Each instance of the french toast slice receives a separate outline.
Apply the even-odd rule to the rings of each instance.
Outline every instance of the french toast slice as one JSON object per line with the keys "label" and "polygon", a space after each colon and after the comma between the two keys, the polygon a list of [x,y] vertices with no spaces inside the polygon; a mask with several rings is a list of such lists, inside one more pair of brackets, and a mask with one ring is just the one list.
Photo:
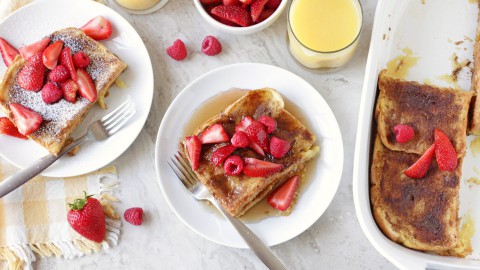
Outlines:
{"label": "french toast slice", "polygon": [[[217,201],[233,216],[240,216],[264,197],[277,185],[282,183],[292,176],[301,172],[306,162],[314,157],[319,151],[319,147],[314,145],[317,137],[310,131],[294,116],[284,109],[284,102],[281,96],[276,90],[269,88],[255,90],[249,91],[239,99],[227,107],[224,111],[205,122],[194,131],[193,135],[199,135],[213,124],[221,124],[231,139],[235,131],[235,127],[244,117],[249,116],[257,119],[264,115],[274,118],[277,122],[277,129],[272,135],[287,141],[291,144],[291,150],[282,158],[274,160],[270,155],[263,157],[249,148],[239,148],[231,155],[237,155],[243,158],[249,157],[285,165],[282,171],[265,177],[249,177],[242,173],[237,176],[226,176],[222,165],[217,167],[211,160],[212,152],[226,144],[211,145],[207,144],[202,146],[199,169],[194,172],[201,181],[211,192]],[[183,146],[184,156],[189,157],[185,140]]]}
{"label": "french toast slice", "polygon": [[426,176],[421,179],[413,179],[404,175],[404,171],[419,159],[420,155],[398,151],[391,150],[384,146],[378,135],[375,140],[371,173],[371,180],[370,195],[374,219],[379,227],[387,237],[410,248],[425,251],[448,254],[444,252],[455,248],[459,235],[459,220],[458,216],[459,198],[459,186],[461,175],[462,159],[460,159],[457,168],[453,171],[441,171],[434,160],[431,164]]}
{"label": "french toast slice", "polygon": [[[23,89],[18,85],[17,80],[18,73],[27,62],[19,55],[15,60],[7,69],[0,84],[0,106],[13,123],[13,115],[9,108],[9,103],[18,103],[39,113],[42,117],[43,121],[38,130],[27,136],[41,145],[54,155],[58,154],[71,134],[82,121],[94,104],[80,96],[75,103],[71,103],[63,99],[53,104],[47,104],[42,100],[41,91],[37,92],[30,91]],[[112,53],[103,45],[87,36],[80,30],[76,28],[67,28],[54,32],[50,37],[52,42],[61,39],[67,47],[71,48],[72,53],[82,51],[89,56],[91,61],[86,70],[92,78],[95,85],[99,98],[105,94],[110,86],[126,67],[125,63]]]}
{"label": "french toast slice", "polygon": [[[378,82],[380,93],[377,100],[375,115],[378,126],[378,135],[385,146],[392,150],[418,154],[425,152],[432,144],[434,140],[433,135],[434,129],[441,129],[451,140],[459,157],[464,157],[466,149],[466,136],[468,121],[468,113],[470,103],[473,93],[461,91],[450,88],[444,88],[397,79],[386,75],[385,70],[380,73]],[[413,139],[404,143],[397,143],[393,127],[400,124],[406,124],[411,126],[415,130],[415,135]]]}

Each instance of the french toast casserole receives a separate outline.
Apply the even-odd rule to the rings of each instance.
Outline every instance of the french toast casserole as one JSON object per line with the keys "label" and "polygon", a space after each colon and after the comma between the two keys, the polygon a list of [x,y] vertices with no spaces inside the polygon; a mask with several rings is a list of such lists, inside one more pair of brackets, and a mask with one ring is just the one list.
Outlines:
{"label": "french toast casserole", "polygon": [[[269,88],[249,91],[239,99],[230,105],[221,112],[196,128],[192,135],[180,144],[180,149],[193,165],[196,175],[211,192],[217,201],[233,216],[241,216],[250,208],[265,197],[272,189],[298,174],[304,169],[306,162],[314,157],[319,151],[319,147],[315,145],[316,139],[315,135],[309,130],[294,116],[284,109],[284,102],[281,96],[276,90]],[[275,128],[268,130],[268,135],[262,133],[270,138],[270,148],[261,142],[267,137],[262,137],[259,141],[253,140],[249,143],[247,138],[246,144],[236,147],[236,136],[244,131],[247,135],[257,125],[261,133],[263,128],[259,122],[265,119],[276,122]],[[217,157],[224,149],[229,152],[224,156],[236,157],[243,164],[244,160],[243,172],[229,173],[227,167],[222,166]],[[202,141],[200,158],[197,166],[190,155],[189,140],[193,137],[198,137]],[[209,143],[206,138],[212,129],[218,129],[225,134],[225,140],[215,144]],[[277,142],[283,142],[278,145],[289,145],[288,149],[280,153],[271,146]],[[225,165],[229,162],[226,158]],[[255,142],[259,144],[251,145]]]}
{"label": "french toast casserole", "polygon": [[465,248],[459,248],[459,227],[460,221],[458,216],[460,183],[462,162],[466,152],[466,141],[469,110],[473,92],[468,92],[422,84],[389,77],[382,71],[379,76],[378,83],[379,94],[376,105],[375,118],[377,126],[375,134],[370,179],[370,195],[374,217],[378,226],[387,237],[410,248],[444,255],[465,256]]}
{"label": "french toast casserole", "polygon": [[81,95],[71,101],[61,99],[50,104],[45,102],[44,91],[24,89],[19,82],[19,75],[24,69],[28,69],[29,61],[19,54],[7,68],[0,86],[0,106],[13,123],[16,119],[12,111],[12,104],[18,104],[39,114],[43,120],[38,128],[27,136],[47,149],[51,154],[58,154],[75,129],[82,121],[97,100],[103,98],[112,84],[125,68],[126,64],[99,42],[91,38],[78,28],[66,28],[53,33],[48,37],[50,41],[49,46],[61,41],[63,48],[68,48],[72,55],[82,52],[91,60],[85,69],[86,73],[90,76],[96,90],[91,100]]}

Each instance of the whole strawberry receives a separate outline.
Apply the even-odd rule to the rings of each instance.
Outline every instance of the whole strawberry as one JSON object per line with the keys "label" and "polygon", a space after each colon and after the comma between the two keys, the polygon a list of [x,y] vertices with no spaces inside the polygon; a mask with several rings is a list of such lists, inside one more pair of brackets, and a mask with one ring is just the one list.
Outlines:
{"label": "whole strawberry", "polygon": [[71,209],[67,214],[67,218],[68,222],[74,230],[84,237],[88,239],[99,243],[103,241],[105,237],[106,232],[105,221],[105,217],[103,211],[102,206],[98,200],[91,197],[93,195],[87,195],[84,191],[84,198],[79,198],[75,199],[74,203],[68,204]]}

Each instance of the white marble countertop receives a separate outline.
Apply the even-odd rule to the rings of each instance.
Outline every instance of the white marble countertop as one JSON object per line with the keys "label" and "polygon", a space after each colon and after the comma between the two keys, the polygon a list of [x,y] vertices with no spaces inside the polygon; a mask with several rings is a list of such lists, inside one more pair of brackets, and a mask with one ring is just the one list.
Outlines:
{"label": "white marble countertop", "polygon": [[[326,100],[336,116],[343,136],[345,160],[342,178],[337,194],[328,209],[314,225],[296,238],[274,247],[273,251],[281,257],[287,266],[293,269],[390,269],[395,268],[373,248],[363,233],[356,218],[352,192],[352,176],[354,148],[358,111],[374,13],[377,0],[361,0],[364,14],[364,26],[359,47],[353,60],[347,67],[337,72],[328,74],[318,74],[307,71],[298,66],[288,54],[285,41],[286,33],[286,12],[270,27],[259,33],[247,36],[233,36],[217,32],[202,19],[191,0],[170,0],[168,4],[160,10],[150,15],[130,15],[111,2],[106,4],[116,10],[132,24],[144,41],[152,59],[155,79],[155,87],[153,103],[146,125],[132,146],[119,158],[112,163],[118,167],[122,190],[117,194],[121,202],[116,205],[120,213],[129,207],[140,206],[145,210],[145,223],[138,228],[124,222],[119,245],[104,252],[71,260],[60,258],[39,259],[33,266],[37,269],[229,269],[267,269],[250,250],[224,247],[209,241],[187,228],[176,216],[168,206],[158,186],[154,165],[154,148],[158,129],[164,113],[174,98],[189,82],[208,71],[221,66],[241,62],[257,62],[271,64],[294,72],[313,85]],[[224,50],[218,57],[202,57],[200,50],[201,42],[206,35],[215,35],[221,40]],[[179,37],[186,43],[190,54],[186,61],[178,62],[170,59],[164,50]]]}

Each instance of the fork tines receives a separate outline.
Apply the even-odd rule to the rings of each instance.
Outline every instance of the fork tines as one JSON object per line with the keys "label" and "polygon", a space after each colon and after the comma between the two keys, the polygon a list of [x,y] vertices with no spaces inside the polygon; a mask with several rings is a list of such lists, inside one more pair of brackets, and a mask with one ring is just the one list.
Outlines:
{"label": "fork tines", "polygon": [[100,119],[101,122],[106,131],[110,134],[112,134],[118,131],[135,113],[135,105],[130,96],[129,96],[126,101],[121,104],[121,105],[111,112]]}
{"label": "fork tines", "polygon": [[167,162],[179,179],[180,179],[187,189],[191,190],[196,185],[198,181],[195,175],[191,169],[189,164],[188,163],[184,158],[180,152],[178,152],[173,156],[176,158],[170,158],[170,161]]}

